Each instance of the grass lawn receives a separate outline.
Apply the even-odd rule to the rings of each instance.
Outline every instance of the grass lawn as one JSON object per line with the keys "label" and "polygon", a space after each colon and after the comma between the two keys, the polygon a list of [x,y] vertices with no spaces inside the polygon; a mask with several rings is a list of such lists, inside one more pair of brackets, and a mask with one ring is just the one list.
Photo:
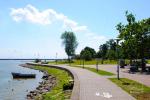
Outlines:
{"label": "grass lawn", "polygon": [[36,69],[45,71],[49,72],[47,73],[53,75],[56,77],[57,83],[55,87],[53,87],[51,91],[47,93],[42,95],[42,100],[63,100],[70,99],[71,94],[71,90],[70,92],[64,91],[63,90],[63,84],[65,83],[69,83],[69,80],[73,79],[72,78],[66,71],[54,68],[45,67],[41,66],[35,66],[34,69]]}
{"label": "grass lawn", "polygon": [[[116,74],[113,74],[113,73],[102,70],[98,70],[98,71],[94,68],[87,67],[85,66],[84,68],[91,71],[103,76],[111,76]],[[71,67],[78,67],[82,68],[82,66],[78,65],[71,65]]]}
{"label": "grass lawn", "polygon": [[[107,76],[111,76],[116,74],[113,74],[113,73],[102,70],[98,70],[98,71],[94,68],[86,67],[86,65],[95,65],[96,64],[96,60],[92,60],[90,61],[86,61],[84,62],[85,66],[84,68],[96,73],[100,75]],[[83,61],[78,60],[74,60],[71,64],[70,66],[73,67],[78,67],[82,68],[82,64],[81,66],[82,62]],[[62,61],[57,61],[57,64],[68,64],[68,62],[64,60]],[[48,63],[53,65],[54,63],[56,66],[56,62],[55,61],[51,61],[51,62]],[[114,63],[116,62],[111,61]],[[108,61],[108,60],[107,59],[107,61]]]}
{"label": "grass lawn", "polygon": [[150,60],[147,60],[147,63],[150,64]]}
{"label": "grass lawn", "polygon": [[130,94],[138,100],[150,100],[149,97],[150,99],[150,87],[148,87],[135,81],[125,78],[121,78],[119,81],[117,78],[109,78],[109,79],[120,87],[124,90]]}
{"label": "grass lawn", "polygon": [[[117,64],[117,61],[115,60],[105,60],[104,59],[103,64]],[[97,61],[95,60],[94,58],[93,60],[89,61],[85,61],[84,64],[87,65],[95,65]],[[82,65],[83,63],[83,61],[81,60],[72,60],[74,61],[70,64],[77,65]],[[69,64],[67,60],[59,60],[58,62],[57,60],[57,64]],[[56,61],[50,61],[49,64],[56,64]],[[125,64],[129,64],[130,61],[126,59],[125,61],[127,63]],[[150,64],[150,60],[147,60],[147,64]],[[99,63],[100,64],[101,64],[101,60],[98,61]]]}
{"label": "grass lawn", "polygon": [[100,75],[107,76],[111,76],[116,74],[113,74],[113,73],[102,70],[98,70],[98,72],[95,68],[91,68],[87,67],[85,68]]}
{"label": "grass lawn", "polygon": [[[83,64],[83,60],[72,60],[74,61],[70,64],[77,65],[82,65]],[[117,64],[117,61],[113,60],[104,60],[103,64]],[[96,60],[92,60],[90,61],[85,61],[84,64],[87,65],[95,65],[97,61]],[[58,61],[57,62],[57,64],[69,64],[67,60],[60,60]],[[49,64],[56,64],[56,62],[56,61],[50,61]],[[101,64],[101,60],[99,60],[99,64]]]}

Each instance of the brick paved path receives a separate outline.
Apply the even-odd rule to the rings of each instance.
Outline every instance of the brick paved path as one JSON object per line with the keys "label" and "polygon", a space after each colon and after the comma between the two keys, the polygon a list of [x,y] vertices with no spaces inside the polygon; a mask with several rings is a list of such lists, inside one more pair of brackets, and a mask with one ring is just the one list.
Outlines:
{"label": "brick paved path", "polygon": [[120,88],[110,81],[105,77],[104,77],[92,72],[85,69],[79,68],[71,67],[60,65],[60,66],[68,69],[75,73],[76,73],[80,85],[79,90],[80,88],[79,99],[82,100],[106,100],[104,99],[109,100],[135,100],[134,98]]}

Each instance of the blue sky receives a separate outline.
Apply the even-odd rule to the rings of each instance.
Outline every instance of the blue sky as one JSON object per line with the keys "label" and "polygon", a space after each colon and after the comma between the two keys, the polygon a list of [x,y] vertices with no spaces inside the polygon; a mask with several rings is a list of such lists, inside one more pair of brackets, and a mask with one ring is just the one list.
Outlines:
{"label": "blue sky", "polygon": [[60,0],[6,0],[0,0],[0,58],[38,58],[36,57],[45,58],[55,58],[57,53],[59,58],[65,58],[66,56],[64,49],[62,45],[60,37],[62,33],[66,30],[68,31],[72,31],[76,34],[79,45],[76,51],[78,53],[86,46],[92,47],[97,51],[100,44],[102,44],[106,41],[111,38],[115,38],[118,34],[115,28],[116,25],[120,22],[126,23],[125,18],[125,11],[127,10],[131,12],[135,15],[137,20],[139,20],[150,17],[149,8],[150,1],[146,0],[141,1],[135,0],[117,0]]}

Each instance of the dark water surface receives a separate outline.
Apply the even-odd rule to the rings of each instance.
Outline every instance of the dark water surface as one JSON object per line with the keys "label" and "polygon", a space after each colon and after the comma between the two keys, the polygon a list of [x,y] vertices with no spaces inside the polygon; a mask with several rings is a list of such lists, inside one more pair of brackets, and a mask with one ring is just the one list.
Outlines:
{"label": "dark water surface", "polygon": [[[27,68],[20,67],[19,64],[22,64],[26,62],[30,62],[29,61],[21,60],[0,60],[0,100],[26,100],[26,96],[29,91],[34,90],[38,86],[40,81],[42,81],[42,79],[41,79],[43,74],[37,70],[35,70]],[[11,72],[28,73],[32,73],[36,74],[36,78],[34,79],[13,79],[12,74],[11,76]]]}

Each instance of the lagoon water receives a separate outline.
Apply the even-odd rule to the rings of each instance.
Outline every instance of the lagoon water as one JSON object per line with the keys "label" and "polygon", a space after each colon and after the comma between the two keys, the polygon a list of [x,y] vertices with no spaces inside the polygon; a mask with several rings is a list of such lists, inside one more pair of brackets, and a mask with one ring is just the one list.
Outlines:
{"label": "lagoon water", "polygon": [[[22,64],[28,61],[18,60],[0,60],[0,100],[26,100],[26,96],[31,90],[35,90],[35,88],[40,84],[38,83],[42,81],[41,77],[42,78],[43,73],[38,71],[39,70],[35,70],[27,68],[25,68],[18,65],[20,64]],[[34,79],[13,79],[12,74],[11,76],[11,72],[28,73],[34,73],[36,74],[36,78]]]}

